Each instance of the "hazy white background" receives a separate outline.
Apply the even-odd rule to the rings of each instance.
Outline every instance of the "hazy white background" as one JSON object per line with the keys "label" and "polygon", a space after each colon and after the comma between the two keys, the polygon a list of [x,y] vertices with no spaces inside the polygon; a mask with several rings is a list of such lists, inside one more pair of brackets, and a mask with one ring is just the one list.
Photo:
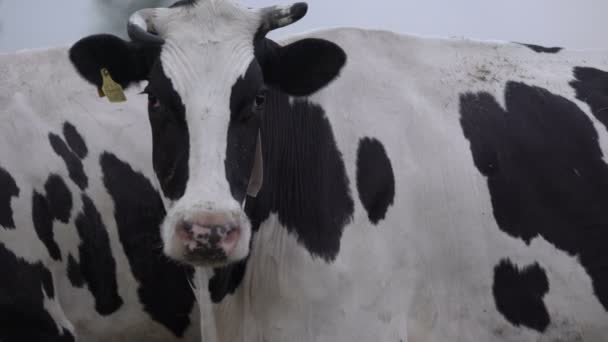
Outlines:
{"label": "hazy white background", "polygon": [[[608,0],[393,0],[309,0],[309,13],[301,22],[275,33],[275,37],[316,28],[338,26],[355,26],[388,29],[401,32],[438,36],[461,36],[473,38],[516,41],[581,49],[608,48]],[[141,7],[148,7],[171,3],[163,0],[0,0],[0,52],[8,52],[20,49],[68,45],[85,35],[93,33],[108,32],[124,35],[126,19],[131,12]],[[254,7],[291,3],[284,0],[242,0],[247,6]]]}

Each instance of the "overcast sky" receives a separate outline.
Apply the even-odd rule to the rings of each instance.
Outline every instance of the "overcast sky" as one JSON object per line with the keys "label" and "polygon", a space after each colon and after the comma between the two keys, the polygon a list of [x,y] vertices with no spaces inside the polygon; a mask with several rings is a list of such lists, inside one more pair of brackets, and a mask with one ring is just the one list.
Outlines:
{"label": "overcast sky", "polygon": [[[352,26],[388,29],[401,32],[437,36],[451,36],[527,42],[545,45],[554,45],[577,49],[608,48],[608,0],[395,0],[309,0],[309,13],[301,22],[275,33],[275,37],[316,28],[340,26]],[[0,52],[8,52],[20,49],[69,45],[84,35],[101,32],[124,33],[126,19],[131,12],[139,7],[154,6],[167,1],[161,0],[0,0]],[[282,0],[243,0],[251,8],[291,2]]]}

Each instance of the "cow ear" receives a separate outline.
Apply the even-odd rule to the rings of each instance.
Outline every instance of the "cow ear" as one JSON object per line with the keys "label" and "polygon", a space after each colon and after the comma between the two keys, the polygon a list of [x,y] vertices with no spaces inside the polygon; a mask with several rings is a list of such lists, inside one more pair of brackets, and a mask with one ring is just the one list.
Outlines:
{"label": "cow ear", "polygon": [[160,46],[149,46],[128,42],[116,36],[105,34],[99,34],[86,37],[78,41],[70,48],[69,55],[71,61],[80,75],[84,77],[87,81],[99,87],[102,85],[101,68],[106,68],[109,72],[112,78],[124,88],[135,82],[141,81],[147,79],[150,70],[154,62],[158,57],[160,53]]}
{"label": "cow ear", "polygon": [[269,67],[273,70],[264,73],[269,75],[269,83],[280,88],[282,91],[294,96],[307,96],[319,90],[327,85],[338,76],[346,61],[346,55],[343,49],[334,43],[326,40],[321,39],[307,38],[295,42],[280,48],[272,63]]}

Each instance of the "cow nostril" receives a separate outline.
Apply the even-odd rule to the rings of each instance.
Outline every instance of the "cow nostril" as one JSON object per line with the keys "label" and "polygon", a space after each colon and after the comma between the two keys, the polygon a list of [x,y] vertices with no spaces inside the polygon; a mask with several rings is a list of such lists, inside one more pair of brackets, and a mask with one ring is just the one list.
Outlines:
{"label": "cow nostril", "polygon": [[187,232],[191,234],[193,229],[193,224],[189,222],[183,222],[182,224],[182,228]]}

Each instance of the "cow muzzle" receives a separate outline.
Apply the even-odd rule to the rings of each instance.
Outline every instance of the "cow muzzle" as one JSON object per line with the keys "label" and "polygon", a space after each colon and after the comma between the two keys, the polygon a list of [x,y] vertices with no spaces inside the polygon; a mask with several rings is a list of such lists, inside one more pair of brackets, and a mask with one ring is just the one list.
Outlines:
{"label": "cow muzzle", "polygon": [[222,266],[243,259],[248,253],[250,230],[250,224],[243,213],[226,211],[225,212],[210,211],[193,214],[175,221],[164,228],[171,231],[165,235],[165,253],[174,259],[197,266]]}

